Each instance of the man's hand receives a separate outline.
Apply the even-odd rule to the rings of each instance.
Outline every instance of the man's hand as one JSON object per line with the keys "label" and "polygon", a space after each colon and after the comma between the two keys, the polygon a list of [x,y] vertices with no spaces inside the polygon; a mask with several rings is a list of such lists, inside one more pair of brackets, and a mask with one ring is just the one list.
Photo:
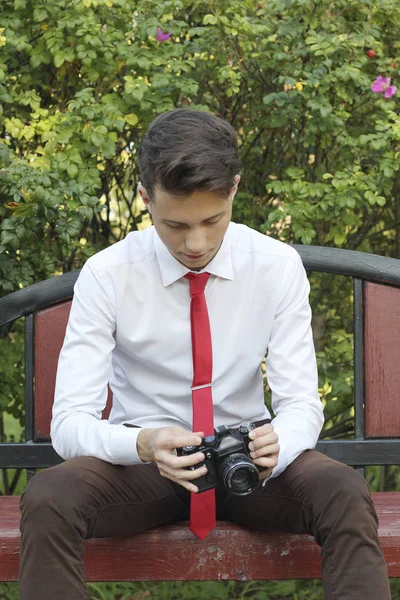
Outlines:
{"label": "man's hand", "polygon": [[249,443],[250,455],[255,464],[261,467],[265,467],[265,471],[260,472],[259,477],[260,479],[264,479],[270,475],[273,468],[277,465],[280,448],[278,442],[278,438],[271,423],[268,423],[256,428],[249,433],[249,437],[252,441]]}
{"label": "man's hand", "polygon": [[181,485],[190,492],[198,492],[197,486],[190,482],[201,476],[205,475],[208,469],[204,466],[200,467],[194,470],[187,470],[186,467],[195,465],[204,460],[204,454],[200,452],[187,456],[178,457],[176,453],[176,448],[180,448],[184,446],[196,446],[200,444],[204,436],[204,432],[188,432],[179,426],[174,427],[166,427],[154,429],[142,429],[137,438],[137,448],[139,456],[143,462],[155,462],[161,475]]}

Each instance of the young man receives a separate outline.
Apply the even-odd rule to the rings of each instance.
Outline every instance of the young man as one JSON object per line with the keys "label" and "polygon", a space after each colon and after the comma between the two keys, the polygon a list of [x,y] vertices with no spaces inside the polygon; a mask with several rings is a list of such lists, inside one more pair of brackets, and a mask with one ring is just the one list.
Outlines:
{"label": "young man", "polygon": [[[165,523],[188,518],[190,504],[209,492],[197,493],[196,480],[206,474],[203,451],[180,457],[175,449],[199,445],[205,433],[203,426],[192,431],[192,393],[199,390],[212,399],[214,426],[238,427],[243,421],[260,421],[270,416],[264,404],[263,381],[260,365],[267,352],[266,371],[272,394],[273,422],[257,426],[250,434],[251,458],[261,471],[260,480],[254,491],[246,495],[230,494],[222,484],[216,488],[216,516],[259,529],[312,534],[322,547],[324,597],[345,600],[387,600],[390,596],[386,566],[377,536],[377,519],[365,481],[356,471],[313,451],[324,420],[317,390],[317,371],[310,324],[309,286],[300,258],[293,248],[231,221],[232,203],[241,178],[235,130],[220,118],[204,112],[177,109],[161,115],[153,121],[141,145],[139,157],[142,181],[139,191],[152,216],[153,227],[129,234],[126,239],[90,258],[79,275],[63,349],[60,356],[52,424],[52,438],[55,449],[66,461],[33,477],[21,499],[21,600],[82,600],[86,597],[83,567],[83,538],[128,535]],[[194,384],[195,350],[192,344],[190,305],[194,275],[208,278],[202,301],[206,300],[212,343],[212,381]],[[108,421],[100,418],[106,402],[108,381],[113,393],[113,407]],[[200,351],[200,361],[207,362],[204,351]]]}

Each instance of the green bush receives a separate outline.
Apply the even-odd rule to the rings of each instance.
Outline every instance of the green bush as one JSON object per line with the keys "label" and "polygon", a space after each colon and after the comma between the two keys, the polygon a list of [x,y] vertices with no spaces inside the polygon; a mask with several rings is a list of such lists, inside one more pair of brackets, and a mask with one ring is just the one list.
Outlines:
{"label": "green bush", "polygon": [[[290,1],[276,0],[259,4],[248,0],[221,0],[217,3],[172,0],[155,3],[151,0],[4,0],[1,7],[0,124],[3,142],[0,146],[1,240],[0,250],[1,290],[6,292],[81,265],[88,255],[125,235],[129,230],[139,226],[143,217],[134,192],[138,181],[137,150],[139,138],[156,114],[179,105],[218,112],[238,129],[245,172],[234,217],[288,241],[350,247],[398,255],[399,153],[400,123],[397,94],[390,99],[369,89],[377,76],[390,76],[394,84],[399,70],[399,42],[395,33],[400,25],[400,5],[389,0]],[[167,41],[156,41],[158,27],[172,35]]]}

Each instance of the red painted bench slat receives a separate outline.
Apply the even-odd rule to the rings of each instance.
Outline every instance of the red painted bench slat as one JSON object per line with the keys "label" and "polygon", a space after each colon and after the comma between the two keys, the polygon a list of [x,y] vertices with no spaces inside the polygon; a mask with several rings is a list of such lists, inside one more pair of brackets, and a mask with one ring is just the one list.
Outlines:
{"label": "red painted bench slat", "polygon": [[49,439],[50,433],[50,425],[54,395],[57,366],[59,355],[63,342],[71,306],[71,300],[40,311],[35,316],[35,363],[35,439]]}
{"label": "red painted bench slat", "polygon": [[[132,537],[122,538],[93,539],[85,541],[85,568],[88,581],[120,581],[225,580],[320,578],[321,574],[320,549],[311,536],[256,532],[228,522],[218,522],[217,526],[204,541],[200,541],[189,531],[187,521],[157,528]],[[400,492],[373,493],[374,502],[380,522],[379,533],[391,577],[400,577]],[[16,581],[18,577],[19,549],[19,497],[0,497],[0,548],[1,554],[0,581]]]}
{"label": "red painted bench slat", "polygon": [[[71,306],[71,299],[37,312],[35,316],[35,410],[35,440],[50,440],[50,426],[55,387],[56,375],[59,355],[64,339]],[[103,419],[108,417],[112,403],[112,394],[109,388],[107,405],[103,413]]]}
{"label": "red painted bench slat", "polygon": [[365,350],[365,436],[370,437],[398,437],[400,433],[400,414],[399,410],[400,390],[400,370],[399,366],[400,348],[400,288],[385,286],[374,283],[366,282],[364,288],[365,322],[364,344]]}

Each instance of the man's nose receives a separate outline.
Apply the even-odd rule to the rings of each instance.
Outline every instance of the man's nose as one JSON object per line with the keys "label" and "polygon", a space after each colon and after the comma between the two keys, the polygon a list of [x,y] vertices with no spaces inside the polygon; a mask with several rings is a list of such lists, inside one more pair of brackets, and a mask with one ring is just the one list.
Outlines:
{"label": "man's nose", "polygon": [[188,253],[193,255],[200,254],[204,253],[206,249],[205,237],[204,233],[199,230],[194,230],[187,233],[185,242]]}

